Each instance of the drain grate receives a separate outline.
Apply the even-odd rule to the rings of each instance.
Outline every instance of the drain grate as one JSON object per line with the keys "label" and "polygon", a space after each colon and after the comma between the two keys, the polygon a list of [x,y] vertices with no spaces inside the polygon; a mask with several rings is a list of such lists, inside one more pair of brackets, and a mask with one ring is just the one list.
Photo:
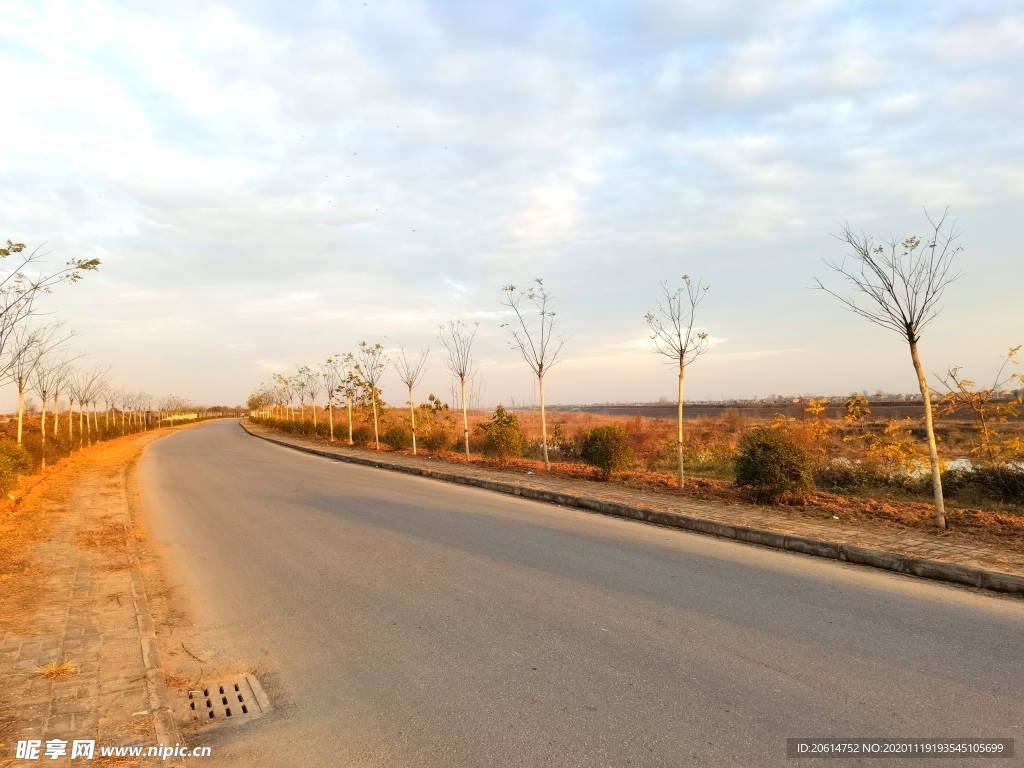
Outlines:
{"label": "drain grate", "polygon": [[246,721],[262,715],[270,710],[270,703],[257,679],[253,676],[248,675],[241,679],[223,683],[214,683],[195,690],[188,691],[186,702],[188,719],[204,725],[223,724]]}

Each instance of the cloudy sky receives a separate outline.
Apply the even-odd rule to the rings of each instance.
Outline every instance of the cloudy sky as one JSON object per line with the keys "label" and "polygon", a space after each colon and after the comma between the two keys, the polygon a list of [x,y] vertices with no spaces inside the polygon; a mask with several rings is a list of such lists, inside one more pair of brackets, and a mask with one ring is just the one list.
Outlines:
{"label": "cloudy sky", "polygon": [[481,323],[476,350],[488,402],[533,399],[531,379],[504,339],[500,286],[543,277],[557,300],[558,320],[570,339],[548,381],[549,403],[652,400],[674,392],[674,373],[651,352],[643,315],[655,306],[659,282],[694,274],[712,285],[698,317],[714,344],[687,377],[691,398],[915,389],[909,356],[897,337],[857,319],[811,285],[815,276],[831,281],[821,258],[844,255],[833,235],[843,221],[874,235],[925,233],[924,213],[950,207],[963,229],[962,279],[947,292],[944,312],[921,345],[925,366],[936,374],[957,363],[984,379],[1008,347],[1024,341],[1024,217],[1024,15],[1018,2],[639,1],[505,2],[378,0],[331,2],[33,2],[0,2],[0,224],[0,238],[47,246],[53,266],[70,258],[101,258],[102,270],[45,301],[78,334],[74,343],[91,364],[110,364],[116,382],[157,394],[175,393],[211,403],[240,403],[267,375],[351,349],[361,340],[411,348],[434,346],[424,391],[447,392],[436,327],[451,318]]}

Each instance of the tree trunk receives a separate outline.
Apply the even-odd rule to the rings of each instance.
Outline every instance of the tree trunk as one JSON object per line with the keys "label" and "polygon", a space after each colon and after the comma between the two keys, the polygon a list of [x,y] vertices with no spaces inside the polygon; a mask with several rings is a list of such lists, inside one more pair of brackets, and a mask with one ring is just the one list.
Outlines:
{"label": "tree trunk", "polygon": [[379,444],[378,421],[376,402],[376,389],[371,384],[371,399],[373,414],[375,442],[375,449],[379,452]]}
{"label": "tree trunk", "polygon": [[348,442],[350,446],[354,444],[353,435],[353,423],[352,400],[350,395],[347,396],[348,416],[348,425],[349,437]]}
{"label": "tree trunk", "polygon": [[54,420],[53,433],[55,440],[57,436],[59,429],[59,407],[58,394],[56,391],[54,394],[54,407],[53,411],[54,415]]}
{"label": "tree trunk", "polygon": [[546,471],[550,469],[550,463],[548,453],[548,446],[546,428],[546,421],[545,398],[543,382],[543,369],[541,368],[538,373],[538,379],[542,428],[542,440],[544,463]]}
{"label": "tree trunk", "polygon": [[317,424],[317,414],[315,402],[315,399],[312,399],[311,404],[311,408],[313,416],[313,420],[314,428],[316,428]]}
{"label": "tree trunk", "polygon": [[334,443],[333,408],[333,395],[329,401],[328,412],[329,410],[329,422],[330,442]]}
{"label": "tree trunk", "polygon": [[17,380],[18,388],[18,416],[17,439],[18,444],[22,443],[23,422],[24,404],[24,377],[19,376]]}
{"label": "tree trunk", "polygon": [[924,371],[919,358],[916,341],[909,341],[912,359],[918,378],[919,387],[924,401],[925,421],[928,440],[935,510],[934,521],[936,526],[940,528],[946,527],[940,469],[934,428],[930,393]]}
{"label": "tree trunk", "polygon": [[411,422],[412,440],[413,455],[417,454],[416,432],[415,409],[413,395],[413,386],[410,382],[409,387],[409,398]]}
{"label": "tree trunk", "polygon": [[83,405],[82,401],[79,401],[79,424],[80,448],[82,447],[82,443],[84,436],[84,422]]}
{"label": "tree trunk", "polygon": [[44,391],[42,395],[41,426],[41,465],[44,470],[46,466],[46,410],[48,402],[48,393]]}
{"label": "tree trunk", "polygon": [[678,490],[682,492],[684,485],[683,424],[684,390],[685,360],[681,355],[679,362],[678,401],[678,424],[677,447],[678,481]]}
{"label": "tree trunk", "polygon": [[468,433],[468,415],[466,394],[465,375],[460,376],[461,386],[462,409],[464,420],[464,445],[467,464],[470,460],[470,453]]}

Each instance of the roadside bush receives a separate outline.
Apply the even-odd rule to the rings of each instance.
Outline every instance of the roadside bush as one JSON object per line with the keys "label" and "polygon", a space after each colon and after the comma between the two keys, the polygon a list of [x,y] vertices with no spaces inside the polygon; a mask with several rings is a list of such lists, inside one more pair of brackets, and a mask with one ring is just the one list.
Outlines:
{"label": "roadside bush", "polygon": [[366,446],[374,442],[374,433],[372,428],[365,426],[360,426],[353,429],[352,434],[353,443],[357,446]]}
{"label": "roadside bush", "polygon": [[873,463],[863,463],[846,460],[834,460],[826,465],[813,468],[814,483],[818,488],[836,491],[854,491],[887,486],[903,488],[907,487],[907,478],[903,475],[889,475],[882,471]]}
{"label": "roadside bush", "polygon": [[0,446],[0,493],[5,494],[13,487],[19,475],[29,470],[32,464],[31,456],[25,448],[15,442],[1,441]]}
{"label": "roadside bush", "polygon": [[627,469],[632,463],[632,451],[627,432],[623,427],[616,425],[597,427],[588,431],[584,436],[581,448],[581,456],[586,463],[602,470],[607,480],[613,472]]}
{"label": "roadside bush", "polygon": [[808,450],[795,442],[783,429],[759,428],[747,433],[741,438],[736,459],[736,486],[749,488],[749,496],[758,501],[777,501],[784,493],[801,494],[814,488],[812,457]]}
{"label": "roadside bush", "polygon": [[418,425],[417,444],[429,452],[436,453],[450,449],[454,440],[454,420],[449,416],[440,417],[436,414]]}
{"label": "roadside bush", "polygon": [[483,443],[483,452],[486,456],[497,459],[502,462],[506,462],[510,459],[521,457],[523,450],[523,438],[518,426],[502,425],[494,425],[486,432]]}
{"label": "roadside bush", "polygon": [[395,450],[411,449],[412,445],[412,436],[411,432],[397,426],[391,426],[383,435],[381,440]]}
{"label": "roadside bush", "polygon": [[944,492],[951,497],[960,497],[970,495],[1015,504],[1024,504],[1024,468],[1009,466],[976,466],[970,469],[953,469],[942,473],[942,481]]}
{"label": "roadside bush", "polygon": [[516,415],[507,411],[502,405],[498,405],[492,418],[488,421],[478,425],[477,429],[485,434],[481,445],[482,451],[486,456],[497,459],[502,462],[506,462],[510,459],[521,457],[523,452],[523,438]]}

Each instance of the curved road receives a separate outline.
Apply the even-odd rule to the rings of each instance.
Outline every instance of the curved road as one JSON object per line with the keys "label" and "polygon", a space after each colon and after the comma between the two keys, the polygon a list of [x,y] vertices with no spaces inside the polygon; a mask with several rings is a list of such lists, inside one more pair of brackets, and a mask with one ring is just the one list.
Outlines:
{"label": "curved road", "polygon": [[[163,548],[171,579],[194,603],[195,636],[225,657],[268,664],[267,687],[278,711],[247,726],[208,733],[216,765],[307,766],[670,765],[786,765],[785,738],[802,736],[1017,737],[1018,760],[982,760],[981,765],[1019,765],[1024,741],[1024,607],[1021,602],[858,567],[611,518],[306,455],[249,436],[234,422],[214,422],[161,439],[146,452],[137,472],[150,531]],[[958,760],[925,761],[951,767]]]}

